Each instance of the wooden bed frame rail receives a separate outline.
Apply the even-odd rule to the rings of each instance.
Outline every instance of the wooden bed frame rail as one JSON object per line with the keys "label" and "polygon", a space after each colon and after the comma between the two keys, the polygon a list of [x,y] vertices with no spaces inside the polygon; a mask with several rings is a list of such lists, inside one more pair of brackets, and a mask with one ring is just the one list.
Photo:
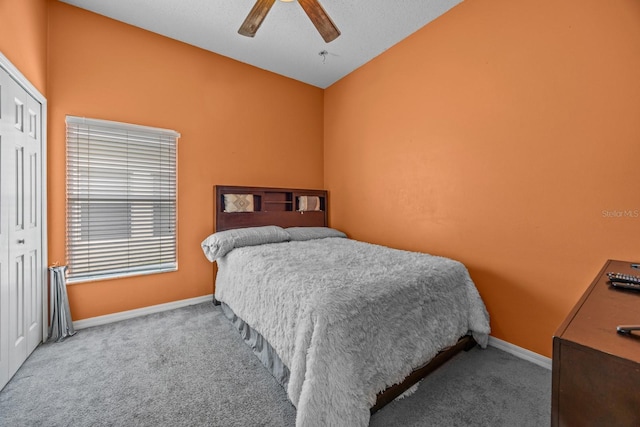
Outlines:
{"label": "wooden bed frame rail", "polygon": [[445,363],[461,351],[469,351],[477,344],[471,335],[466,335],[459,340],[456,344],[438,353],[430,362],[415,370],[404,379],[402,383],[394,385],[379,393],[375,405],[369,410],[373,414],[399,396]]}

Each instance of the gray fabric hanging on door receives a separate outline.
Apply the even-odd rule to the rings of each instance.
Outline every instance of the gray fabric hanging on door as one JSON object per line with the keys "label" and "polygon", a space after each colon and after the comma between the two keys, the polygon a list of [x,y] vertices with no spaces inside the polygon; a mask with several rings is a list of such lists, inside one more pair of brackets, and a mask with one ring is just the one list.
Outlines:
{"label": "gray fabric hanging on door", "polygon": [[75,334],[70,311],[66,287],[66,280],[65,273],[68,266],[56,266],[54,267],[49,267],[50,291],[50,322],[48,334],[48,339],[54,340],[59,342],[70,336]]}

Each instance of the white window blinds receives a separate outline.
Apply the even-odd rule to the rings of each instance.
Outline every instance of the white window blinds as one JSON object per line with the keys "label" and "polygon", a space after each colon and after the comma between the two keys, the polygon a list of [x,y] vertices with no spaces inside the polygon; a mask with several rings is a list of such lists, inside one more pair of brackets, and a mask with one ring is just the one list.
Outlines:
{"label": "white window blinds", "polygon": [[67,232],[66,236],[69,282],[169,271],[177,270],[176,225],[177,192],[176,173],[177,139],[181,136],[175,131],[107,121],[67,116]]}

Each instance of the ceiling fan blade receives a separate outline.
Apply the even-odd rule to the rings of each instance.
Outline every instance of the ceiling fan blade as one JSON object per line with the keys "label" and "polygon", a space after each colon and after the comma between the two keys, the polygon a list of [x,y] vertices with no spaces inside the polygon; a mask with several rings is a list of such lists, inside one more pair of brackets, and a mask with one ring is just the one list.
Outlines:
{"label": "ceiling fan blade", "polygon": [[257,0],[250,12],[238,31],[239,34],[249,37],[254,37],[258,29],[276,0]]}
{"label": "ceiling fan blade", "polygon": [[337,38],[341,33],[324,10],[317,0],[298,0],[298,1],[326,43],[330,42]]}

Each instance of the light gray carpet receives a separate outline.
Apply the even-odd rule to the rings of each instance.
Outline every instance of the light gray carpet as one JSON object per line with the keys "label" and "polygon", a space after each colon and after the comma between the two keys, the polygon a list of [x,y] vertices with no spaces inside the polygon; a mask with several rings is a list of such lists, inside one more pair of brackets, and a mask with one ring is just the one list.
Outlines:
{"label": "light gray carpet", "polygon": [[[38,347],[0,394],[0,426],[284,426],[295,426],[295,409],[287,399],[286,394],[242,341],[218,307],[207,303],[83,330],[61,343],[46,344]],[[459,355],[420,384],[418,391],[411,396],[388,405],[372,417],[370,426],[548,426],[550,419],[551,372],[545,369],[493,348],[485,350],[475,349]]]}

